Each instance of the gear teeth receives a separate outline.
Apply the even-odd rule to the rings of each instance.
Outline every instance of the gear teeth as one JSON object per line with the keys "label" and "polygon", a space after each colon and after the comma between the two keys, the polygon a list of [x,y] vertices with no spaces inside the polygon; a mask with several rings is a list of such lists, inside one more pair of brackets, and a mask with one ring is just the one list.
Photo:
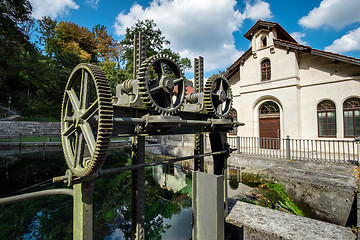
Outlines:
{"label": "gear teeth", "polygon": [[[155,55],[148,58],[142,63],[139,69],[137,78],[138,80],[138,87],[140,98],[143,102],[145,106],[153,110],[154,110],[163,115],[171,115],[178,111],[182,105],[184,101],[185,95],[185,88],[184,79],[183,82],[182,93],[178,95],[181,99],[177,99],[177,105],[172,108],[166,108],[159,105],[158,100],[154,99],[153,94],[149,90],[148,83],[149,85],[148,71],[154,64],[156,61],[161,60],[171,62],[175,65],[177,69],[174,69],[174,73],[180,75],[179,77],[183,79],[183,74],[179,67],[174,59],[165,54],[161,53],[156,55]],[[177,83],[178,86],[182,83]],[[168,94],[165,91],[164,94]]]}
{"label": "gear teeth", "polygon": [[[86,63],[82,63],[75,67],[71,74],[67,83],[66,90],[72,89],[75,82],[77,82],[78,71],[87,71],[93,79],[99,104],[98,115],[98,125],[99,127],[96,134],[96,138],[95,149],[93,153],[89,153],[92,155],[90,162],[85,166],[74,166],[74,157],[77,153],[73,154],[71,149],[69,149],[69,141],[68,136],[62,136],[62,142],[66,163],[74,175],[74,176],[83,177],[95,173],[102,165],[106,157],[107,150],[110,143],[113,125],[113,115],[112,96],[109,83],[104,73],[99,67]],[[61,118],[61,132],[64,132],[66,125],[64,118],[68,116],[67,106],[72,104],[68,100],[66,92],[63,98]]]}
{"label": "gear teeth", "polygon": [[[207,81],[205,85],[204,92],[204,99],[205,107],[209,115],[215,116],[219,118],[225,118],[229,115],[232,105],[232,94],[231,89],[226,78],[218,74],[214,74],[214,75],[210,77]],[[230,96],[230,101],[226,101],[226,104],[225,111],[221,113],[217,112],[217,106],[214,105],[218,104],[214,102],[212,96],[212,89],[214,85],[214,84],[218,84],[219,81],[223,81],[223,84],[227,85],[226,96]],[[219,86],[215,86],[215,90],[217,87]]]}

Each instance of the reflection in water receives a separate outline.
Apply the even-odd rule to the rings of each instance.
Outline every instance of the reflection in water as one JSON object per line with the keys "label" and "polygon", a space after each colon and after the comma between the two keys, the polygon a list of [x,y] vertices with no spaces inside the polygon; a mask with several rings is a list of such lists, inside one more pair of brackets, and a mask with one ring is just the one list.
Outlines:
{"label": "reflection in water", "polygon": [[242,181],[241,176],[241,168],[232,166],[228,166],[228,171],[227,190],[227,194],[228,198],[232,198],[237,195],[244,193],[250,192],[252,189],[252,188],[240,182]]}
{"label": "reflection in water", "polygon": [[[168,225],[170,226],[167,231],[162,234],[162,239],[190,239],[192,234],[192,218],[191,197],[192,185],[190,175],[187,177],[186,170],[180,165],[170,162],[171,163],[160,165],[155,166],[152,168],[154,181],[164,189],[169,190],[180,195],[176,198],[172,200],[173,203],[177,203],[183,206],[180,212],[174,215],[168,219],[164,219],[164,225]],[[187,199],[187,203],[185,206],[186,201],[182,204],[183,199]]]}
{"label": "reflection in water", "polygon": [[153,169],[153,175],[154,179],[162,188],[174,191],[174,192],[178,192],[179,191],[186,186],[186,173],[182,168],[181,166],[177,165],[176,166],[173,162],[167,164],[154,166]]}
{"label": "reflection in water", "polygon": [[[51,196],[8,205],[0,206],[0,239],[72,239],[72,199],[68,196]],[[145,221],[146,239],[172,239],[173,233],[180,239],[191,239],[191,193],[191,179],[178,175],[178,168],[174,166],[172,177],[182,179],[180,184],[171,187],[174,191],[163,189],[152,176],[153,170],[146,167],[145,210]],[[96,182],[94,194],[94,217],[93,225],[94,239],[129,239],[131,230],[131,172],[127,171],[118,174],[100,178]],[[12,156],[17,159],[13,163],[0,166],[0,197],[10,194],[19,190],[47,180],[65,173],[66,167],[62,151],[49,152],[42,152]],[[112,149],[108,155],[103,169],[122,166],[130,163],[130,152],[126,150]],[[67,187],[62,184],[51,185],[46,188]],[[30,191],[44,190],[44,185],[39,188],[34,188]],[[170,176],[167,176],[167,185],[170,190]],[[186,184],[183,188],[175,190],[184,185],[184,179]]]}

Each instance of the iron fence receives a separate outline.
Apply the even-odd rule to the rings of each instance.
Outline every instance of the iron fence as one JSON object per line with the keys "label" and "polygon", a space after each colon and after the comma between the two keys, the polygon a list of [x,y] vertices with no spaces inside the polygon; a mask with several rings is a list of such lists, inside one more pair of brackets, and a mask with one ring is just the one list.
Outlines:
{"label": "iron fence", "polygon": [[345,163],[358,165],[359,163],[360,142],[357,138],[349,140],[335,140],[301,139],[292,139],[289,137],[285,138],[268,138],[250,137],[228,136],[228,142],[232,148],[237,148],[238,153],[250,155],[298,160],[313,161],[324,162]]}

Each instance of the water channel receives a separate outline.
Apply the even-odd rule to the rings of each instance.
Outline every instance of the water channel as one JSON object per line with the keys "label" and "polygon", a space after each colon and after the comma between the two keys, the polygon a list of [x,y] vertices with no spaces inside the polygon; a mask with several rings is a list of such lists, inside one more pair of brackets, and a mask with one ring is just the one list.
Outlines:
{"label": "water channel", "polygon": [[[192,208],[191,204],[192,192],[191,170],[189,161],[175,164],[158,166],[146,168],[145,187],[146,191],[145,208],[145,219],[146,239],[175,239],[183,240],[191,239],[192,229]],[[0,239],[72,239],[72,197],[60,195],[29,200],[0,207]],[[50,180],[54,177],[64,174],[66,166],[61,149],[25,153],[0,154],[0,197],[53,188],[63,188],[67,186],[61,183],[53,184]],[[94,206],[93,229],[94,239],[118,240],[125,239],[130,239],[131,229],[131,171],[126,171],[119,174],[102,177],[96,181],[94,196]],[[103,169],[127,165],[131,163],[131,149],[110,149]],[[147,161],[161,160],[164,156],[146,154]],[[243,191],[242,186],[229,186],[229,195],[236,194],[236,189]],[[241,184],[237,174],[232,174],[231,178],[235,180],[235,184]],[[211,173],[211,164],[205,167]]]}

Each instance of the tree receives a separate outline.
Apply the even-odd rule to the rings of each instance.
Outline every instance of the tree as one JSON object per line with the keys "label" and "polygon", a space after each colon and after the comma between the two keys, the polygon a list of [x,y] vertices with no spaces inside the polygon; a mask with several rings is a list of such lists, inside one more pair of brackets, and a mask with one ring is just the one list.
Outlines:
{"label": "tree", "polygon": [[93,27],[93,32],[95,36],[96,48],[96,50],[98,61],[106,61],[104,62],[112,61],[117,62],[118,57],[117,57],[119,46],[118,42],[114,40],[112,36],[107,32],[107,28],[105,26],[101,25],[97,25]]}
{"label": "tree", "polygon": [[179,53],[172,52],[170,49],[163,49],[164,45],[170,44],[170,41],[165,38],[162,34],[161,30],[156,28],[156,23],[152,20],[147,19],[143,21],[139,20],[133,27],[126,29],[125,37],[120,43],[122,50],[122,55],[121,59],[125,64],[126,74],[127,78],[132,78],[133,66],[133,47],[134,35],[142,32],[146,34],[146,56],[149,57],[156,54],[160,52],[166,53],[180,62],[182,62],[182,67],[186,68],[191,67],[191,63],[189,59],[185,58],[181,58]]}
{"label": "tree", "polygon": [[49,17],[44,17],[40,20],[38,20],[38,26],[37,30],[40,34],[38,37],[38,44],[43,47],[43,49],[47,56],[51,58],[55,57],[55,53],[58,51],[58,47],[56,37],[56,33],[55,29],[57,24],[57,21],[52,19]]}
{"label": "tree", "polygon": [[57,24],[55,29],[57,40],[57,44],[60,49],[59,55],[65,55],[71,53],[76,55],[80,57],[83,62],[97,63],[96,54],[96,49],[95,34],[88,29],[71,22],[66,21],[62,21]]}
{"label": "tree", "polygon": [[9,89],[8,84],[11,83],[15,84],[20,82],[19,73],[22,68],[22,65],[24,58],[28,52],[34,50],[34,46],[29,42],[27,37],[19,26],[25,22],[31,20],[31,16],[30,16],[32,9],[29,0],[8,0],[0,2],[0,12],[1,10],[0,19],[0,89],[2,90],[0,93],[0,102],[8,101],[9,93]]}

